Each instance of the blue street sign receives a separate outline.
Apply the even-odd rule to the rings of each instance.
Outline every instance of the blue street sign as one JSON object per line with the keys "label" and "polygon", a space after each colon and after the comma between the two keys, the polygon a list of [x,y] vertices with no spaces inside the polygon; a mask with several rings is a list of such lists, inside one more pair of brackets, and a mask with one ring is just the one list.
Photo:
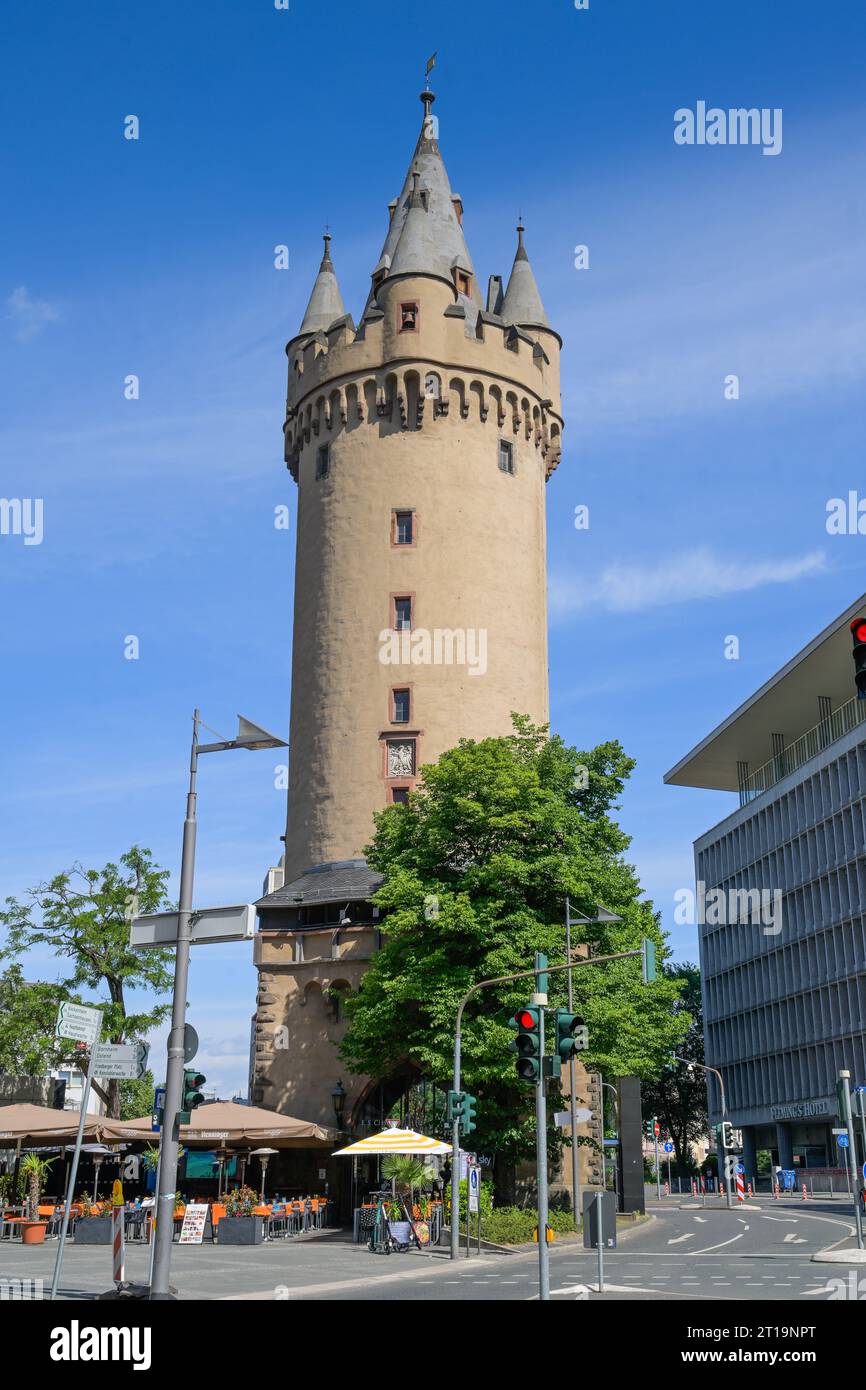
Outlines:
{"label": "blue street sign", "polygon": [[837,1143],[840,1148],[844,1149],[849,1147],[849,1138],[847,1134],[841,1134],[837,1136]]}
{"label": "blue street sign", "polygon": [[668,1141],[663,1145],[664,1152],[669,1153],[673,1152],[674,1146],[672,1142]]}
{"label": "blue street sign", "polygon": [[164,1111],[165,1103],[165,1087],[156,1087],[154,1091],[152,1110],[152,1131],[159,1131],[161,1127],[160,1120],[160,1114]]}
{"label": "blue street sign", "polygon": [[741,1163],[736,1164],[736,1171],[738,1175],[744,1175],[745,1171],[745,1166]]}

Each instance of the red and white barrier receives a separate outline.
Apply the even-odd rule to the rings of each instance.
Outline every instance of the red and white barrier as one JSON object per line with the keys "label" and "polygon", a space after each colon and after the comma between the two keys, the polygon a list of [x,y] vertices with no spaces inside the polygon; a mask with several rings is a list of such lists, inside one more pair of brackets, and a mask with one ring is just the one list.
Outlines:
{"label": "red and white barrier", "polygon": [[124,1224],[125,1209],[121,1183],[117,1179],[113,1186],[111,1215],[112,1219],[112,1239],[113,1273],[112,1277],[116,1287],[120,1288],[125,1280],[125,1247]]}
{"label": "red and white barrier", "polygon": [[741,1202],[745,1201],[745,1191],[744,1176],[738,1173],[736,1176],[736,1193],[737,1201]]}
{"label": "red and white barrier", "polygon": [[747,1183],[747,1188],[746,1192],[747,1198],[751,1199],[753,1194],[752,1189],[752,1185]]}
{"label": "red and white barrier", "polygon": [[807,1187],[805,1183],[802,1186],[802,1198],[805,1202],[808,1199],[807,1194]]}
{"label": "red and white barrier", "polygon": [[666,1180],[663,1185],[664,1191],[664,1196],[667,1197],[670,1195],[670,1188],[669,1184]]}
{"label": "red and white barrier", "polygon": [[696,1179],[692,1179],[692,1195],[696,1197],[698,1194],[698,1189]]}
{"label": "red and white barrier", "polygon": [[779,1185],[776,1180],[773,1185],[774,1200],[779,1200],[780,1196],[780,1190]]}

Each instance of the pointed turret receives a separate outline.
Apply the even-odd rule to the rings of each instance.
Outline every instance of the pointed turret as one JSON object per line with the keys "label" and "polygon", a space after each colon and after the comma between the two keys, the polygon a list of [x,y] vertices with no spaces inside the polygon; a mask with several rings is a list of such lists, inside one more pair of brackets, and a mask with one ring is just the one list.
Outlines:
{"label": "pointed turret", "polygon": [[346,313],[329,249],[331,238],[329,234],[324,233],[324,253],[298,336],[315,333],[326,329],[338,319],[344,317]]}
{"label": "pointed turret", "polygon": [[[435,98],[433,92],[425,91],[420,94],[424,109],[422,126],[400,195],[392,207],[390,224],[373,279],[383,271],[388,275],[410,272],[434,275],[458,287],[468,281],[468,297],[480,307],[482,302],[476,282],[473,264],[461,225],[462,201],[453,194],[438,143],[438,122],[430,111]],[[372,289],[365,311],[374,303],[374,294]],[[457,271],[464,276],[458,281]]]}
{"label": "pointed turret", "polygon": [[518,245],[508,285],[500,312],[503,322],[524,327],[550,328],[523,241],[524,227],[520,221],[517,227]]}

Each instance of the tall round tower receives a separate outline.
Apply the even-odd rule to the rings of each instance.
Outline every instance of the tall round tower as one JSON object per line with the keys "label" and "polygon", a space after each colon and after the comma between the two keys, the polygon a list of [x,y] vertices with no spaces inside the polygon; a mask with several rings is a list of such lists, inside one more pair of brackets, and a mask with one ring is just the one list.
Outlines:
{"label": "tall round tower", "polygon": [[[253,1097],[301,1116],[333,1122],[330,1094],[339,1070],[333,1047],[344,1028],[331,1002],[340,989],[354,987],[377,940],[375,918],[366,901],[376,882],[362,857],[373,831],[373,812],[407,796],[422,768],[464,737],[476,739],[510,732],[512,710],[544,723],[548,716],[545,482],[559,461],[562,429],[559,375],[560,339],[548,322],[519,228],[517,250],[507,288],[493,275],[482,295],[464,233],[462,200],[451,189],[440,151],[432,93],[425,91],[423,125],[400,195],[390,205],[388,231],[358,328],[345,311],[326,235],[324,255],[299,333],[289,341],[285,458],[299,489],[295,587],[288,809],[284,861],[263,901],[257,953],[261,974]],[[283,1054],[271,1044],[277,1029],[289,1030]],[[318,1043],[308,1007],[312,998],[319,1026]]]}

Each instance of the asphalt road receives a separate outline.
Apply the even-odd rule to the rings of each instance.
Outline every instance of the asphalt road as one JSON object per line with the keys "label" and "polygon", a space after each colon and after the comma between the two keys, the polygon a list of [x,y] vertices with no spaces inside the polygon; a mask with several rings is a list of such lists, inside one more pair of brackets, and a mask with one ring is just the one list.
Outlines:
{"label": "asphalt road", "polygon": [[[552,1300],[660,1300],[829,1301],[840,1296],[840,1284],[849,1287],[849,1269],[855,1269],[866,1296],[866,1266],[811,1264],[811,1254],[845,1240],[854,1232],[853,1220],[831,1203],[789,1203],[754,1200],[743,1210],[689,1204],[683,1208],[655,1204],[649,1208],[654,1220],[628,1234],[614,1251],[604,1254],[605,1293],[597,1293],[597,1256],[575,1244],[550,1247],[550,1283]],[[527,1300],[537,1297],[538,1264],[537,1254],[464,1260],[446,1269],[438,1267],[427,1276],[401,1280],[371,1280],[366,1286],[292,1291],[292,1300]]]}
{"label": "asphalt road", "polygon": [[[576,1243],[555,1243],[550,1250],[551,1295],[554,1300],[690,1300],[795,1301],[804,1304],[853,1297],[849,1271],[854,1271],[854,1295],[866,1299],[866,1265],[810,1263],[813,1252],[849,1241],[855,1227],[845,1202],[777,1202],[762,1197],[730,1212],[723,1206],[675,1199],[648,1207],[653,1219],[621,1236],[617,1250],[605,1253],[605,1292],[597,1293],[597,1256]],[[532,1300],[538,1295],[538,1252],[488,1253],[451,1263],[445,1251],[382,1256],[352,1245],[346,1233],[325,1232],[311,1239],[273,1242],[249,1249],[209,1245],[173,1248],[172,1279],[182,1299],[314,1301]],[[111,1259],[109,1247],[73,1247],[66,1252],[63,1279],[64,1296],[90,1298],[110,1287]],[[49,1286],[56,1246],[26,1247],[0,1243],[0,1281],[40,1278]],[[127,1252],[127,1279],[146,1279],[147,1250],[130,1246]]]}

